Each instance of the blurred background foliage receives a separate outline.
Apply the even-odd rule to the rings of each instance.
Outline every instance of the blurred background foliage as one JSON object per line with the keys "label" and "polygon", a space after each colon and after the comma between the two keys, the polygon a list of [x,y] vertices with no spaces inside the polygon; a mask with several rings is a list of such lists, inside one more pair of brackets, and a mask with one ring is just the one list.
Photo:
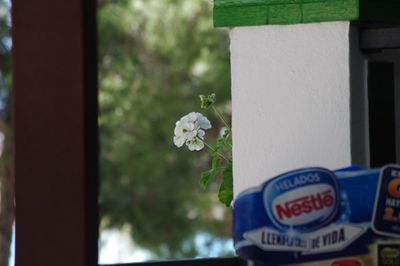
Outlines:
{"label": "blurred background foliage", "polygon": [[[99,83],[100,87],[99,101],[100,109],[99,119],[100,133],[100,168],[101,182],[99,203],[101,212],[101,230],[118,229],[129,233],[137,246],[150,252],[153,259],[208,256],[218,241],[229,241],[231,237],[230,210],[225,208],[217,199],[217,183],[206,191],[202,191],[197,184],[201,171],[208,169],[210,159],[206,152],[191,152],[183,148],[178,150],[172,143],[174,124],[182,116],[192,111],[200,111],[199,94],[217,93],[219,106],[228,116],[230,112],[229,40],[226,32],[212,28],[212,2],[203,0],[98,0]],[[221,126],[218,119],[207,113],[214,127],[206,137],[210,143],[218,135]],[[231,255],[231,249],[220,249],[218,255]],[[199,246],[196,240],[200,236],[207,240],[204,246]]]}
{"label": "blurred background foliage", "polygon": [[12,100],[10,96],[12,83],[11,58],[11,50],[12,46],[11,35],[11,13],[10,11],[11,5],[10,1],[4,0],[0,0],[0,265],[8,265],[12,235],[12,228],[14,220],[15,207],[14,202],[14,187],[13,164],[12,134],[11,113],[11,104]]}
{"label": "blurred background foliage", "polygon": [[11,25],[10,2],[5,0],[0,0],[0,118],[4,120],[8,116],[10,112],[6,113],[7,109],[6,107],[7,103],[7,97],[9,94],[11,86],[11,48],[12,44],[11,37]]}

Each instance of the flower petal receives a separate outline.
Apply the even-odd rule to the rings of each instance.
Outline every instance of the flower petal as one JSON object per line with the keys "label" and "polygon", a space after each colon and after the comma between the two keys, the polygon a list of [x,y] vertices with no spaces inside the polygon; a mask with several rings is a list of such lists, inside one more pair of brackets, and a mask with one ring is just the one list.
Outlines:
{"label": "flower petal", "polygon": [[211,124],[209,120],[203,115],[201,113],[197,113],[197,120],[200,128],[204,129],[208,129],[211,128]]}
{"label": "flower petal", "polygon": [[195,139],[186,141],[186,145],[187,145],[190,151],[199,151],[203,149],[204,147],[204,142],[197,138]]}
{"label": "flower petal", "polygon": [[192,122],[194,123],[197,119],[197,114],[194,112],[192,112],[190,113],[184,117],[184,120],[188,122]]}
{"label": "flower petal", "polygon": [[183,127],[182,127],[179,125],[175,127],[174,132],[175,135],[182,135],[184,134],[184,130]]}
{"label": "flower petal", "polygon": [[202,139],[204,139],[205,133],[205,131],[200,129],[201,130],[198,130],[197,136]]}
{"label": "flower petal", "polygon": [[177,147],[182,147],[186,140],[185,138],[175,136],[173,139],[174,143]]}

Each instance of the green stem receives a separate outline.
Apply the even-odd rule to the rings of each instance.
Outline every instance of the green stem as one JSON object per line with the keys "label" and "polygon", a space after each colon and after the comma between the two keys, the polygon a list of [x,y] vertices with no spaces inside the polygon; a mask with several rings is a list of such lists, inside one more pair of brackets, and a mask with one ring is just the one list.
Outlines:
{"label": "green stem", "polygon": [[[229,139],[229,138],[231,135],[231,128],[230,130],[229,128],[230,132],[226,137],[225,139]],[[229,146],[232,150],[232,145],[229,143],[224,142],[228,145],[229,145]]]}
{"label": "green stem", "polygon": [[229,161],[225,156],[218,152],[216,152],[214,148],[206,142],[205,141],[200,139],[205,145],[206,146],[218,155],[222,158],[228,162]]}
{"label": "green stem", "polygon": [[222,121],[226,127],[230,129],[230,126],[229,125],[220,112],[212,105],[213,106],[211,106],[213,110],[216,114]]}

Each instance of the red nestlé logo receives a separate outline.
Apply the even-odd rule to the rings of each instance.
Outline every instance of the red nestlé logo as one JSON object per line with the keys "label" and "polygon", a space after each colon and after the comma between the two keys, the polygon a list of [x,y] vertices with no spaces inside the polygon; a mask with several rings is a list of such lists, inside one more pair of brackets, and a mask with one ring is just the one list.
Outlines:
{"label": "red nestl\u00e9 logo", "polygon": [[298,216],[304,214],[310,213],[314,211],[318,211],[333,206],[335,199],[332,190],[329,189],[320,193],[313,194],[306,196],[297,198],[297,199],[286,201],[283,206],[278,203],[274,206],[278,215],[278,219],[282,221],[285,219],[287,219]]}
{"label": "red nestl\u00e9 logo", "polygon": [[263,191],[264,203],[269,217],[276,226],[281,229],[292,229],[300,231],[309,231],[314,230],[326,224],[332,220],[337,212],[338,204],[338,187],[333,173],[328,170],[320,168],[313,168],[315,169],[299,170],[282,175],[267,184]]}

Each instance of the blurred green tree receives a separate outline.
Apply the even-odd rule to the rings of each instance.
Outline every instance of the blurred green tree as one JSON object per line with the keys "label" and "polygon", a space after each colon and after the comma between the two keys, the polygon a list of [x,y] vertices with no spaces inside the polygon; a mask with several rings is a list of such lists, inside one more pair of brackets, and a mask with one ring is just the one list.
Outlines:
{"label": "blurred green tree", "polygon": [[14,220],[14,213],[15,209],[14,202],[14,186],[12,146],[11,113],[11,97],[9,97],[11,88],[11,48],[12,44],[11,37],[11,28],[10,1],[0,0],[0,255],[0,265],[8,265],[8,261],[9,257],[12,234],[12,227]]}
{"label": "blurred green tree", "polygon": [[[175,122],[186,113],[200,110],[198,95],[215,92],[223,110],[228,114],[230,94],[229,43],[226,32],[214,29],[212,25],[212,6],[210,1],[198,0],[121,0],[117,1],[99,0],[98,11],[100,106],[99,122],[100,130],[100,163],[101,185],[100,192],[101,228],[127,228],[136,244],[152,252],[155,258],[176,258],[206,255],[195,243],[195,237],[204,234],[212,235],[209,242],[219,239],[227,239],[231,236],[230,214],[217,199],[217,185],[207,192],[201,191],[197,184],[201,171],[206,169],[210,159],[205,152],[192,152],[174,147],[172,141]],[[212,132],[205,137],[209,140],[219,134],[218,119],[208,115],[213,125]]]}

